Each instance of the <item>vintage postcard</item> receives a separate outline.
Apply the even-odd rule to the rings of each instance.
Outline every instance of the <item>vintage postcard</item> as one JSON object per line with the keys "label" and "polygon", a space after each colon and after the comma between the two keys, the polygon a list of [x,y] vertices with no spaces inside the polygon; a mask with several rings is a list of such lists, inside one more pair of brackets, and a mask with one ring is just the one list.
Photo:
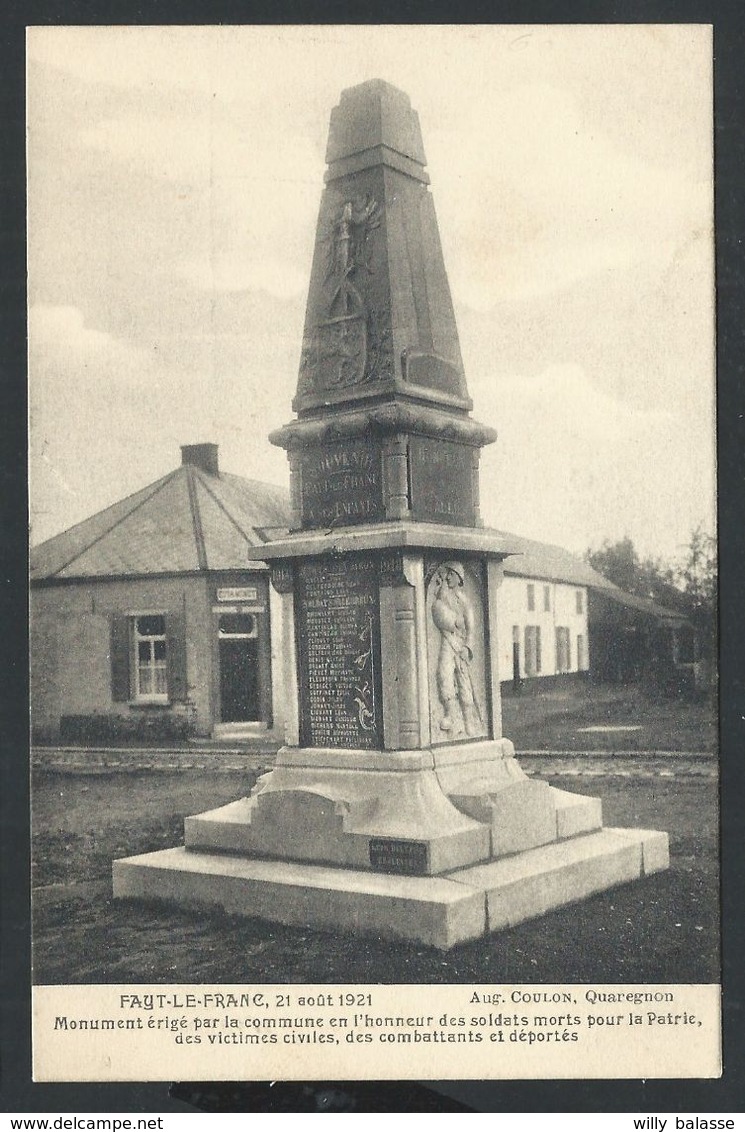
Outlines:
{"label": "vintage postcard", "polygon": [[718,813],[712,35],[708,25],[31,27],[27,32],[31,527],[31,647],[34,1079],[42,1081],[640,1078],[716,1078],[722,1071]]}

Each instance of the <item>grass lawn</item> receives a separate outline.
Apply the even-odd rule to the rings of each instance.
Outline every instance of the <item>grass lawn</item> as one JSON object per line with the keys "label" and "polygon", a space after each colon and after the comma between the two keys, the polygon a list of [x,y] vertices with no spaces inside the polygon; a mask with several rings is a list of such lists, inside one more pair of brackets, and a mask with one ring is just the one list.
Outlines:
{"label": "grass lawn", "polygon": [[518,750],[599,750],[716,752],[718,736],[716,709],[712,700],[665,699],[648,694],[639,686],[596,685],[589,683],[578,687],[502,696],[503,733],[511,738]]}
{"label": "grass lawn", "polygon": [[216,806],[249,792],[253,775],[202,772],[78,775],[45,771],[34,776],[34,983],[257,982],[293,983],[708,982],[719,980],[718,929],[717,787],[714,780],[689,777],[652,779],[594,778],[590,785],[567,776],[550,779],[561,788],[602,796],[606,824],[663,829],[671,834],[672,869],[498,934],[442,953],[420,945],[387,943],[374,938],[334,935],[224,915],[192,913],[111,899],[111,860],[181,842],[183,816]]}

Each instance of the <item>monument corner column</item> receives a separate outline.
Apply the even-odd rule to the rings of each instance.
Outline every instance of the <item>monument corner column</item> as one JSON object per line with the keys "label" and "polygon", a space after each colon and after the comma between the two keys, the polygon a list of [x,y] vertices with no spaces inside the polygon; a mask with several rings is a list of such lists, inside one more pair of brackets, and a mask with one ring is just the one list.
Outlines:
{"label": "monument corner column", "polygon": [[277,564],[271,568],[270,581],[270,608],[277,611],[274,619],[279,628],[281,645],[276,663],[279,674],[278,686],[276,694],[278,700],[282,701],[282,716],[284,724],[284,741],[286,745],[297,746],[299,742],[298,687],[297,674],[294,605],[294,582],[291,568]]}
{"label": "monument corner column", "polygon": [[495,739],[502,739],[502,712],[500,662],[500,642],[502,629],[499,616],[499,592],[504,580],[504,561],[489,559],[487,563],[487,594],[489,625],[489,653],[491,694],[490,701],[492,734]]}

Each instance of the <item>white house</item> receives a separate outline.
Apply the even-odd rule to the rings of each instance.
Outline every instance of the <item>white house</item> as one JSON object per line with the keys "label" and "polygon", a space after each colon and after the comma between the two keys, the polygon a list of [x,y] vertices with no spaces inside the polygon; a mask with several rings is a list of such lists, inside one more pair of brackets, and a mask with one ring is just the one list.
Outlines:
{"label": "white house", "polygon": [[498,607],[500,634],[499,672],[502,681],[548,680],[568,675],[586,673],[591,669],[588,590],[594,589],[612,593],[616,588],[583,560],[558,547],[502,532],[518,552],[505,561],[505,579],[499,592]]}

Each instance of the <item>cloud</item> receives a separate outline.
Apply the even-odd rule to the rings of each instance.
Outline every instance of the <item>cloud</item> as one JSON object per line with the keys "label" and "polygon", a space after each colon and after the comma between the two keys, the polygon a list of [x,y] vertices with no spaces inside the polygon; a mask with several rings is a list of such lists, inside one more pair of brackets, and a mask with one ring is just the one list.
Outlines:
{"label": "cloud", "polygon": [[284,457],[266,446],[266,431],[289,416],[302,334],[302,303],[311,261],[329,112],[343,87],[378,74],[408,91],[419,114],[476,416],[499,427],[501,440],[484,454],[484,510],[511,529],[580,547],[623,520],[642,536],[669,540],[711,483],[711,257],[707,30],[678,27],[419,28],[30,28],[30,87],[30,294],[47,302],[32,312],[32,411],[43,450],[83,514],[55,508],[55,530],[166,472],[178,462],[178,444],[208,437],[226,445],[225,467],[260,478],[284,471]]}
{"label": "cloud", "polygon": [[[626,271],[635,264],[654,261],[661,272],[692,238],[711,233],[712,193],[711,182],[697,180],[685,165],[656,165],[620,148],[583,117],[572,94],[544,83],[504,90],[487,104],[476,102],[456,131],[435,130],[427,145],[453,287],[461,301],[479,311],[503,302],[521,301],[558,290],[607,271]],[[458,176],[445,175],[453,154],[458,153]]]}
{"label": "cloud", "polygon": [[[29,311],[30,489],[30,506],[33,542],[38,542],[84,518],[124,494],[121,483],[135,489],[131,476],[121,476],[122,465],[129,462],[135,471],[142,461],[137,442],[147,432],[147,423],[132,427],[132,405],[146,406],[157,383],[157,365],[147,352],[88,324],[81,309],[74,305],[34,304]],[[121,481],[115,486],[111,478],[118,473]]]}
{"label": "cloud", "polygon": [[485,449],[482,459],[482,508],[486,523],[577,550],[629,534],[641,552],[673,556],[700,519],[713,527],[713,488],[708,451],[688,425],[684,411],[648,409],[605,393],[579,366],[549,366],[537,374],[472,383],[476,416],[496,424],[499,435],[496,445]]}
{"label": "cloud", "polygon": [[145,26],[29,28],[27,35],[27,53],[30,60],[49,66],[53,66],[90,84],[105,84],[140,89],[197,87],[207,91],[220,81],[225,68],[225,48],[229,47],[232,29],[203,28],[201,36],[194,27],[146,27]]}
{"label": "cloud", "polygon": [[160,364],[157,353],[107,332],[87,325],[83,310],[73,305],[58,305],[39,303],[30,307],[28,320],[31,405],[42,401],[49,406],[72,407],[84,417],[86,410],[85,399],[102,397],[108,402],[110,413],[112,393],[117,398],[141,394],[158,386]]}
{"label": "cloud", "polygon": [[[183,198],[192,202],[199,227],[191,244],[174,242],[169,268],[193,285],[208,290],[262,289],[285,299],[303,290],[307,283],[323,169],[322,156],[306,136],[286,131],[281,137],[263,121],[253,120],[241,130],[230,119],[229,108],[200,101],[196,114],[134,115],[105,119],[80,133],[81,144],[106,155],[115,163],[112,175],[132,181],[138,178],[177,186]],[[166,212],[163,223],[174,223]],[[203,251],[195,256],[194,243]]]}
{"label": "cloud", "polygon": [[240,255],[232,251],[209,260],[189,260],[179,265],[174,273],[200,290],[216,292],[234,292],[259,290],[282,300],[289,300],[306,293],[308,284],[308,272],[301,270],[292,263],[278,259]]}
{"label": "cloud", "polygon": [[478,408],[498,421],[509,422],[513,431],[524,432],[526,423],[534,430],[550,429],[551,434],[569,441],[578,438],[605,443],[627,443],[632,438],[672,428],[676,415],[669,411],[643,408],[609,394],[593,382],[581,366],[573,364],[553,365],[534,375],[504,377],[486,390],[481,382],[473,383],[472,391]]}
{"label": "cloud", "polygon": [[269,446],[265,434],[288,416],[292,381],[287,382],[287,400],[277,397],[278,384],[297,369],[297,343],[292,343],[292,364],[285,355],[286,341],[275,336],[210,341],[200,333],[192,343],[181,341],[177,357],[164,361],[159,347],[149,350],[87,324],[82,310],[71,304],[37,304],[29,311],[29,355],[31,439],[31,510],[34,542],[39,542],[164,475],[180,462],[179,445],[208,439],[221,444],[224,468],[254,478],[286,483],[286,459],[284,453]]}
{"label": "cloud", "polygon": [[29,337],[32,350],[42,352],[52,349],[60,348],[74,355],[83,356],[107,351],[112,348],[114,341],[111,334],[86,326],[83,313],[78,307],[71,305],[54,305],[41,303],[31,306],[29,313]]}

